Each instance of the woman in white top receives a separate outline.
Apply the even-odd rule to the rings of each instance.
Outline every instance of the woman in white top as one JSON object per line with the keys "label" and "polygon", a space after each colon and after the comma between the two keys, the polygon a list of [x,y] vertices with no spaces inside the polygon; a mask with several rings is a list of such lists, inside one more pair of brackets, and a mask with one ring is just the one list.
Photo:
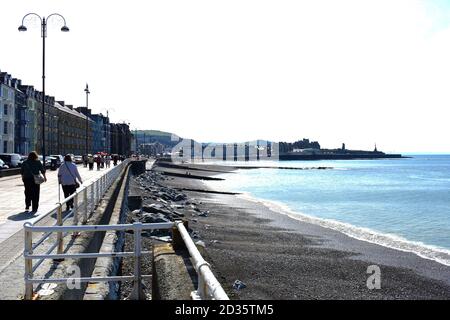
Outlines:
{"label": "woman in white top", "polygon": [[[64,163],[60,167],[58,173],[58,180],[62,187],[64,194],[65,199],[76,192],[76,188],[80,186],[77,181],[78,178],[79,183],[82,184],[82,180],[77,168],[77,166],[73,163],[70,155],[66,155],[64,158]],[[74,207],[73,204],[73,200],[71,200],[66,203],[66,210],[69,210]]]}

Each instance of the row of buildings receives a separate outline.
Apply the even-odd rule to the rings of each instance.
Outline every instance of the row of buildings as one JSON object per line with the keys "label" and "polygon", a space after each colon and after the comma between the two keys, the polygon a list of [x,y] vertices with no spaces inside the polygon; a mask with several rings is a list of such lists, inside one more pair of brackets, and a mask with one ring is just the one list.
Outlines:
{"label": "row of buildings", "polygon": [[127,155],[131,154],[133,136],[127,123],[111,123],[108,116],[101,114],[93,114],[91,110],[86,107],[75,107],[51,96],[43,96],[43,93],[37,90],[32,86],[22,84],[21,80],[14,78],[9,74],[0,70],[0,153],[15,153],[26,155],[32,150],[42,154],[43,139],[42,134],[42,112],[45,120],[44,137],[46,154],[66,154],[71,153],[77,155],[88,153],[106,152],[114,154]]}

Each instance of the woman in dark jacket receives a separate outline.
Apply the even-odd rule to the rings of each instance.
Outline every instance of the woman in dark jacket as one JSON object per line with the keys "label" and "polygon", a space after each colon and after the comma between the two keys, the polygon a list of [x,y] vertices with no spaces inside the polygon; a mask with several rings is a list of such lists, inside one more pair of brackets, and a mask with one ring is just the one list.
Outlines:
{"label": "woman in dark jacket", "polygon": [[38,209],[39,203],[40,189],[40,185],[35,182],[34,176],[42,174],[45,182],[47,181],[46,177],[45,170],[41,162],[39,161],[37,153],[33,151],[28,156],[27,160],[22,163],[21,168],[22,179],[24,184],[25,190],[25,211],[28,211],[30,206],[32,205],[32,214],[36,213]]}

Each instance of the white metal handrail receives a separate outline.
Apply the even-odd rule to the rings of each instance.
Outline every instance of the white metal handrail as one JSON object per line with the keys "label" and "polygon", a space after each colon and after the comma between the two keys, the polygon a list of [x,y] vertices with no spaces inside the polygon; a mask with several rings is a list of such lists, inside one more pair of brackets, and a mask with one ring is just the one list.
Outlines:
{"label": "white metal handrail", "polygon": [[[126,159],[109,171],[100,176],[98,179],[87,185],[83,185],[82,188],[63,200],[62,202],[56,204],[46,213],[41,215],[33,222],[36,224],[45,218],[52,214],[56,214],[57,218],[55,226],[62,226],[64,222],[73,217],[73,223],[78,224],[80,209],[81,208],[83,217],[82,224],[86,223],[90,214],[94,211],[95,207],[112,184],[119,176],[124,166],[128,164],[130,160]],[[64,218],[63,215],[63,205],[68,203],[72,199],[74,204],[74,209],[69,212]],[[57,238],[58,253],[61,253],[63,249],[63,239],[64,237],[62,233],[58,233]],[[51,232],[47,232],[37,241],[33,247],[34,249],[44,242],[51,234]],[[88,201],[88,192],[91,196],[90,207]],[[83,198],[82,206],[80,206],[78,199]]]}
{"label": "white metal handrail", "polygon": [[210,266],[203,258],[191,238],[184,225],[182,221],[177,221],[176,225],[193,261],[194,266],[196,271],[198,275],[198,289],[191,294],[193,299],[204,299],[225,300],[229,300],[227,295],[218,281],[212,272]]}
{"label": "white metal handrail", "polygon": [[[93,281],[102,282],[134,280],[134,285],[133,296],[137,298],[141,297],[142,287],[142,278],[148,277],[148,275],[142,275],[140,267],[141,263],[141,256],[152,252],[141,250],[141,232],[144,230],[165,229],[169,229],[175,226],[178,230],[193,260],[194,265],[198,275],[198,289],[191,294],[193,299],[207,299],[230,300],[211,270],[210,265],[204,260],[181,221],[173,223],[149,223],[145,224],[139,223],[111,225],[88,225],[66,226],[35,226],[29,222],[24,225],[25,235],[25,248],[24,252],[25,264],[25,299],[31,299],[33,292],[33,283],[58,283],[69,281],[88,282]],[[56,232],[59,234],[77,231],[88,232],[111,231],[109,230],[121,231],[133,230],[134,240],[134,252],[86,253],[81,253],[75,254],[63,253],[51,254],[55,246],[45,254],[33,254],[34,247],[32,243],[32,236],[33,232],[42,232],[51,233]],[[130,276],[91,277],[40,279],[33,278],[33,274],[37,268],[45,259],[84,258],[113,257],[130,257],[135,256],[134,275]],[[33,267],[33,260],[39,259],[39,262]]]}
{"label": "white metal handrail", "polygon": [[[61,226],[35,226],[28,222],[24,224],[25,238],[25,248],[24,252],[25,266],[25,299],[31,299],[33,294],[33,283],[46,283],[72,281],[84,282],[95,281],[99,282],[104,281],[118,281],[135,280],[135,293],[137,297],[142,290],[141,283],[141,279],[146,276],[141,275],[140,266],[141,256],[144,254],[150,254],[152,251],[142,251],[140,246],[141,238],[141,232],[144,230],[165,229],[169,229],[173,227],[175,223],[162,223],[144,224],[140,223],[112,225],[95,225]],[[66,253],[50,254],[56,246],[54,246],[44,254],[33,254],[32,234],[35,232],[58,233],[80,231],[88,232],[111,231],[122,231],[133,230],[135,246],[135,251],[131,252],[85,253],[72,254]],[[113,257],[130,257],[135,256],[135,272],[133,276],[97,277],[80,277],[44,279],[39,279],[33,278],[33,274],[42,261],[46,259],[62,259],[71,258],[75,259],[88,258]],[[33,266],[33,260],[39,259],[38,265]],[[139,242],[138,246],[135,245]]]}

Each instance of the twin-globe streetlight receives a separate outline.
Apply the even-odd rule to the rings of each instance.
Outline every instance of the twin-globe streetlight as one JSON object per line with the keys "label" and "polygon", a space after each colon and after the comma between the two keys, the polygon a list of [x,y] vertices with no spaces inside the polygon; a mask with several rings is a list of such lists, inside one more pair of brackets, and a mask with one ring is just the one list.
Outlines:
{"label": "twin-globe streetlight", "polygon": [[28,31],[24,24],[25,17],[32,15],[36,16],[40,19],[41,23],[41,35],[43,43],[42,50],[43,50],[42,59],[42,94],[43,92],[42,99],[42,148],[43,164],[45,168],[45,152],[46,154],[45,145],[45,39],[47,36],[47,23],[50,18],[57,16],[63,19],[64,25],[61,29],[62,32],[68,32],[69,30],[66,24],[65,18],[61,15],[57,13],[53,13],[46,17],[42,17],[35,13],[28,13],[23,17],[22,22],[18,29],[21,32]]}

